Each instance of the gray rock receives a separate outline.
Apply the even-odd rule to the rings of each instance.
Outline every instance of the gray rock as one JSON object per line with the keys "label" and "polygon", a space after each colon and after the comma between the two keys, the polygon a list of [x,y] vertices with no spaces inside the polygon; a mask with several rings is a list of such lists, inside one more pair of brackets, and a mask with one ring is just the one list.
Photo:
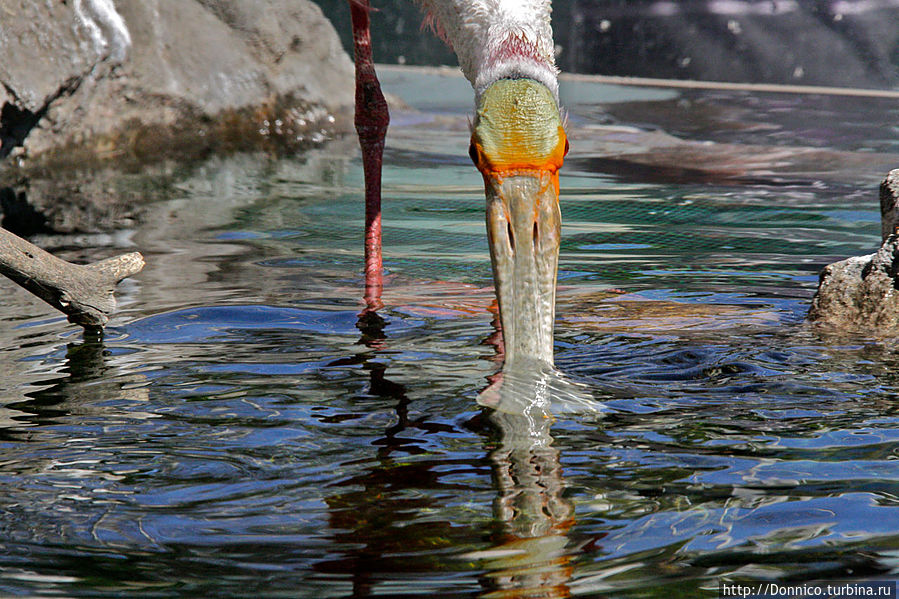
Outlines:
{"label": "gray rock", "polygon": [[811,322],[833,329],[883,335],[893,335],[899,333],[899,279],[896,275],[899,255],[899,237],[891,236],[878,252],[867,256],[853,257],[827,266],[821,273],[818,290],[813,300],[809,315]]}
{"label": "gray rock", "polygon": [[49,102],[64,93],[65,89],[85,77],[105,58],[105,49],[97,44],[88,23],[93,23],[84,11],[75,9],[75,5],[81,7],[82,3],[38,2],[31,0],[10,0],[3,3],[3,14],[0,20],[0,46],[4,58],[0,62],[0,80],[6,93],[5,103],[12,101],[19,110],[37,113],[46,108]]}
{"label": "gray rock", "polygon": [[894,232],[899,218],[899,193],[899,169],[890,172],[881,185],[881,197],[883,244],[876,253],[865,256],[854,257],[829,265],[823,269],[808,317],[811,322],[833,330],[862,333],[877,336],[891,336],[899,334],[899,236]]}
{"label": "gray rock", "polygon": [[887,176],[881,184],[880,191],[880,199],[882,223],[882,240],[885,241],[891,235],[897,232],[897,227],[899,227],[899,169],[893,169]]}
{"label": "gray rock", "polygon": [[78,0],[67,2],[36,2],[32,0],[6,0],[0,25],[0,104],[0,155],[7,155],[15,144],[21,158],[31,159],[61,148],[80,161],[85,153],[103,157],[133,151],[135,143],[140,147],[141,132],[160,138],[148,150],[163,152],[179,144],[192,144],[211,134],[234,138],[259,130],[263,136],[305,141],[349,128],[353,99],[352,66],[333,29],[317,7],[307,0]]}

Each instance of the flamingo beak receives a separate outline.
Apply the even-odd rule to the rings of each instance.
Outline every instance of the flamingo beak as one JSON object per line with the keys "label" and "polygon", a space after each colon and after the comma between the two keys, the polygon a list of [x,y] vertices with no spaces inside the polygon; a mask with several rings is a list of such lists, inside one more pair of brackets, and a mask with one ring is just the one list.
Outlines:
{"label": "flamingo beak", "polygon": [[529,79],[500,79],[480,95],[476,122],[472,133],[471,156],[484,177],[487,206],[487,227],[494,278],[502,326],[506,368],[519,362],[539,360],[552,366],[555,293],[561,230],[558,171],[569,148],[555,97],[544,85]]}

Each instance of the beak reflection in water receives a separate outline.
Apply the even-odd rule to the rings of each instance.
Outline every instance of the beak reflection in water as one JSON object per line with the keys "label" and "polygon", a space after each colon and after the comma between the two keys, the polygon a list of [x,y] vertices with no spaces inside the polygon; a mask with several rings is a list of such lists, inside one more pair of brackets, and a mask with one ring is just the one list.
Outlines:
{"label": "beak reflection in water", "polygon": [[572,558],[576,553],[567,534],[575,522],[574,506],[562,495],[566,487],[558,450],[552,446],[548,419],[536,422],[526,416],[495,412],[489,417],[500,434],[500,441],[488,454],[497,494],[494,504],[494,515],[499,526],[492,546],[460,556],[465,559],[475,561],[486,571],[482,579],[487,591],[482,597],[538,597],[555,598],[570,597],[569,587],[573,572]]}
{"label": "beak reflection in water", "polygon": [[551,366],[553,362],[553,329],[556,279],[560,239],[560,219],[558,171],[569,148],[555,97],[545,86],[531,79],[500,79],[481,93],[471,141],[471,156],[484,178],[487,203],[487,230],[503,333],[506,367],[510,366],[522,359],[537,360]]}

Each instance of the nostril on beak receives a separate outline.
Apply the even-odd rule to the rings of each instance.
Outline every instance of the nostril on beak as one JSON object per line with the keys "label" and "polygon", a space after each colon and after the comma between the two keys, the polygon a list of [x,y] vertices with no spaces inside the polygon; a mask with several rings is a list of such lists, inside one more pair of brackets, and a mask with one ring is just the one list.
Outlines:
{"label": "nostril on beak", "polygon": [[511,252],[514,253],[515,249],[515,240],[512,226],[511,222],[507,221],[507,233]]}
{"label": "nostril on beak", "polygon": [[538,247],[539,239],[538,226],[536,222],[534,222],[533,229],[533,236],[532,234],[534,248],[536,253],[536,251]]}

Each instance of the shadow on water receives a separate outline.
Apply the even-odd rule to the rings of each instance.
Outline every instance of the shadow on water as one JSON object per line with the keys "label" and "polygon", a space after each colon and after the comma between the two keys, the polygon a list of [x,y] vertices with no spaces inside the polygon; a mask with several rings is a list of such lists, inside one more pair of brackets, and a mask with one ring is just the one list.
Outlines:
{"label": "shadow on water", "polygon": [[[431,460],[404,464],[395,454],[421,455],[427,452],[413,441],[399,436],[408,429],[419,427],[428,433],[439,432],[441,428],[422,420],[417,422],[410,419],[408,410],[410,402],[405,386],[386,377],[387,363],[379,360],[378,352],[385,348],[387,321],[377,312],[367,310],[360,314],[356,326],[362,334],[357,343],[368,350],[329,363],[330,367],[358,366],[368,373],[368,387],[364,394],[392,402],[397,422],[385,428],[383,436],[371,443],[378,447],[374,461],[365,471],[332,484],[338,491],[327,498],[328,522],[334,544],[346,548],[337,559],[324,559],[313,566],[316,572],[327,577],[349,578],[353,597],[367,597],[375,594],[375,588],[383,581],[378,573],[396,568],[395,555],[414,550],[423,539],[426,544],[452,535],[451,522],[443,521],[417,524],[411,521],[411,514],[437,507],[437,502],[423,494],[417,497],[403,497],[402,490],[410,485],[439,488],[439,482],[432,472],[435,465]],[[398,528],[403,528],[404,534],[397,535]]]}

